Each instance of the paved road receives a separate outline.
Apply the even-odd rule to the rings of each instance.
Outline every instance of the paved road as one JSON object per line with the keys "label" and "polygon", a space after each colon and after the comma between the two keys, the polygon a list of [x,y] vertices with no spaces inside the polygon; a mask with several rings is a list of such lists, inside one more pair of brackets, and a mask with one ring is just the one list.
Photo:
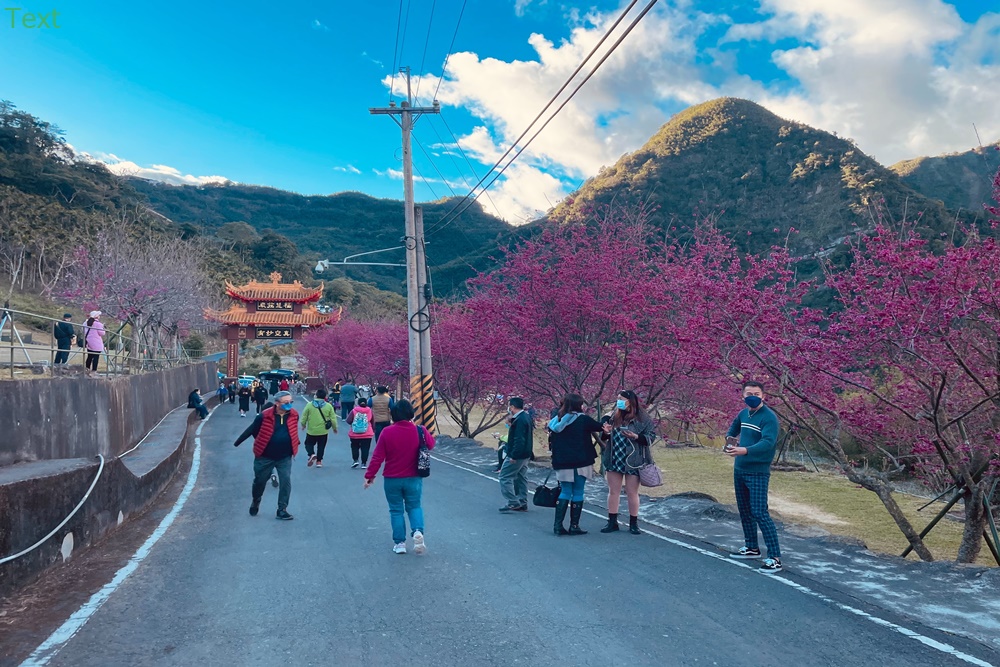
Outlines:
{"label": "paved road", "polygon": [[967,664],[756,573],[739,569],[647,535],[599,535],[600,520],[586,515],[583,524],[592,534],[576,538],[552,536],[550,510],[510,516],[497,513],[500,501],[495,482],[438,462],[425,486],[428,555],[392,554],[387,512],[380,486],[362,491],[362,471],[350,469],[346,434],[334,436],[324,469],[307,468],[303,451],[295,463],[290,523],[274,520],[276,490],[268,487],[259,517],[248,516],[251,443],[233,449],[234,434],[249,423],[227,404],[216,411],[202,433],[201,470],[197,486],[178,519],[138,569],[51,662],[56,665],[396,665],[418,660],[430,665],[729,665],[896,665],[937,667]]}

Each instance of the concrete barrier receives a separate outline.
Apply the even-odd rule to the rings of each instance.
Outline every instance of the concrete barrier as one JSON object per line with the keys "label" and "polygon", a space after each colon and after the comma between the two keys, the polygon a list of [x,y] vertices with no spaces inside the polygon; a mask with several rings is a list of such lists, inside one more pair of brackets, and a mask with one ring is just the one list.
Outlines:
{"label": "concrete barrier", "polygon": [[[145,509],[166,487],[177,470],[186,451],[193,446],[194,431],[199,421],[196,412],[185,408],[172,415],[155,432],[166,430],[154,445],[146,443],[126,458],[109,458],[90,496],[68,523],[39,547],[16,559],[0,565],[0,598],[34,581],[48,568],[70,558],[75,551],[92,545],[133,515]],[[99,460],[95,457],[40,461],[0,467],[0,556],[11,555],[31,546],[59,525],[72,511],[93,483],[99,467]],[[205,400],[209,406],[217,400],[213,396]],[[156,451],[145,453],[147,447]],[[142,460],[130,462],[130,457]]]}
{"label": "concrete barrier", "polygon": [[185,403],[191,390],[198,386],[206,397],[218,387],[215,363],[205,362],[147,374],[115,378],[61,377],[15,382],[0,382],[0,466],[50,459],[88,459],[100,454],[110,459],[131,448],[169,411]]}

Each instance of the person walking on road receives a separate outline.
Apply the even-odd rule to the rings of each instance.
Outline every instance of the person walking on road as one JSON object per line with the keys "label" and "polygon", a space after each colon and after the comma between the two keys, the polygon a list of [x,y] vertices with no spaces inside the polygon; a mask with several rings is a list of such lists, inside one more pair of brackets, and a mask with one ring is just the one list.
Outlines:
{"label": "person walking on road", "polygon": [[361,469],[366,469],[368,465],[369,454],[374,433],[372,422],[373,415],[372,410],[360,402],[351,411],[347,416],[346,423],[350,424],[349,436],[351,445],[353,463],[351,467],[356,469],[359,465],[359,456]]}
{"label": "person walking on road", "polygon": [[306,434],[305,443],[306,451],[308,456],[307,467],[315,465],[319,468],[323,467],[323,460],[328,438],[328,433],[331,428],[334,434],[338,433],[338,423],[334,408],[326,400],[327,394],[326,390],[321,388],[315,392],[315,400],[309,403],[303,411],[301,422]]}
{"label": "person walking on road", "polygon": [[340,400],[341,402],[341,418],[346,421],[348,415],[354,407],[357,396],[357,387],[349,381],[341,386]]}
{"label": "person walking on road", "polygon": [[506,447],[506,457],[501,467],[499,477],[501,492],[508,503],[498,511],[504,513],[527,512],[527,467],[533,452],[533,424],[524,409],[524,400],[519,397],[514,397],[509,400],[511,419]]}
{"label": "person walking on road", "polygon": [[417,463],[421,441],[429,449],[433,449],[435,442],[429,431],[413,423],[414,410],[409,401],[404,399],[395,403],[392,409],[392,424],[384,429],[375,447],[370,466],[365,474],[364,489],[370,488],[384,461],[384,491],[389,508],[394,554],[406,554],[406,522],[404,514],[409,518],[414,553],[419,555],[425,553],[426,547],[424,536],[424,514],[421,504],[423,478],[418,475]]}
{"label": "person walking on road", "polygon": [[[584,397],[576,394],[569,394],[564,398],[561,408],[548,424],[551,435],[552,466],[561,485],[561,490],[555,510],[555,521],[553,529],[556,535],[578,535],[587,534],[580,527],[586,481],[594,476],[593,464],[597,457],[592,434],[602,432],[603,425],[583,412]],[[570,508],[570,529],[566,530],[563,525],[567,509]]]}
{"label": "person walking on road", "polygon": [[335,408],[339,406],[341,395],[342,379],[338,379],[331,389],[330,394],[331,401],[334,405]]}
{"label": "person walking on road", "polygon": [[290,387],[290,385],[287,379],[282,379],[279,383],[279,391],[289,391]]}
{"label": "person walking on road", "polygon": [[236,448],[249,437],[254,436],[253,449],[255,458],[253,466],[254,478],[252,485],[252,501],[249,512],[252,517],[257,515],[264,490],[273,472],[277,472],[279,487],[276,518],[280,520],[290,520],[294,518],[287,510],[290,498],[292,460],[299,449],[298,416],[292,405],[294,400],[290,392],[278,392],[274,397],[274,405],[264,410],[233,444]]}
{"label": "person walking on road", "polygon": [[240,386],[238,393],[239,405],[239,409],[241,418],[245,418],[246,414],[249,410],[249,406],[252,396],[252,391],[249,386]]}
{"label": "person walking on road", "polygon": [[253,393],[253,398],[256,404],[256,412],[258,415],[263,412],[264,406],[268,399],[268,391],[262,382],[255,382]]}
{"label": "person walking on road", "polygon": [[378,386],[376,395],[372,397],[368,400],[368,406],[372,409],[374,426],[374,439],[376,443],[382,431],[391,424],[391,409],[396,402],[388,395],[388,387],[384,386]]}
{"label": "person walking on road", "polygon": [[72,313],[64,313],[62,321],[55,324],[53,333],[57,344],[57,350],[53,362],[53,368],[59,368],[60,370],[68,363],[69,355],[72,346],[76,341],[76,331],[71,321],[72,317]]}
{"label": "person walking on road", "polygon": [[88,320],[86,321],[84,339],[85,346],[87,353],[85,363],[86,373],[90,375],[97,372],[101,354],[105,351],[104,339],[106,335],[105,327],[100,321],[101,311],[95,310],[90,312]]}
{"label": "person walking on road", "polygon": [[776,415],[764,402],[763,384],[749,380],[743,384],[743,400],[747,407],[740,412],[732,423],[726,435],[725,453],[734,458],[734,488],[746,545],[730,556],[739,559],[760,559],[757,531],[758,525],[768,552],[760,569],[767,574],[782,571],[781,556],[776,528],[768,510],[768,492],[771,464],[774,457],[779,429],[779,423]]}
{"label": "person walking on road", "polygon": [[623,390],[618,395],[614,411],[603,425],[602,440],[610,441],[606,447],[602,461],[608,486],[608,523],[600,532],[605,533],[619,531],[618,514],[622,485],[625,484],[629,514],[629,532],[634,535],[641,534],[638,524],[639,500],[639,469],[645,458],[645,450],[655,439],[655,425],[639,402],[637,394],[631,390]]}
{"label": "person walking on road", "polygon": [[232,381],[227,384],[227,392],[229,403],[235,403],[237,392],[237,387],[236,382]]}

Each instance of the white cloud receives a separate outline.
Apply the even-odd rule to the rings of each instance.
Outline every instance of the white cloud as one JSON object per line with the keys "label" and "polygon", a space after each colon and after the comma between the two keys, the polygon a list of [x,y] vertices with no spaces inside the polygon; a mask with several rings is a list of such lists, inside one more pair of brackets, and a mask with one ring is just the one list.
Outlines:
{"label": "white cloud", "polygon": [[344,173],[359,174],[362,172],[353,165],[349,164],[345,166],[334,166],[332,170]]}
{"label": "white cloud", "polygon": [[314,19],[310,25],[313,29],[325,32],[329,32],[330,28],[321,22],[317,19]]}
{"label": "white cloud", "polygon": [[[516,219],[533,210],[548,208],[539,195],[556,198],[622,155],[641,146],[676,110],[726,94],[753,99],[777,113],[855,139],[861,148],[887,164],[906,157],[967,149],[975,144],[974,121],[986,141],[1000,137],[1000,45],[1000,14],[985,14],[974,24],[967,23],[943,0],[762,0],[755,18],[742,24],[725,15],[701,12],[690,2],[657,5],[491,190],[507,217]],[[558,43],[536,33],[527,40],[537,54],[532,59],[507,61],[468,52],[452,54],[438,97],[444,106],[463,107],[479,119],[479,125],[459,141],[468,154],[491,165],[526,127],[604,33],[614,18],[613,14],[570,15],[570,37]],[[757,80],[740,72],[760,70],[745,67],[741,51],[753,46],[754,57],[779,39],[783,49],[773,49],[772,63],[787,76]],[[535,187],[527,185],[540,174],[552,180]],[[524,11],[530,0],[517,0],[515,10]],[[426,89],[433,90],[438,75],[431,73]],[[784,47],[789,38],[797,45]]]}
{"label": "white cloud", "polygon": [[103,163],[113,173],[120,176],[136,177],[176,185],[203,185],[213,183],[227,183],[232,181],[225,177],[216,175],[210,176],[196,176],[182,173],[179,169],[165,165],[157,165],[141,166],[134,162],[120,158],[113,154],[102,153],[92,154],[82,153],[79,157]]}
{"label": "white cloud", "polygon": [[375,174],[380,177],[387,177],[396,180],[403,180],[403,171],[392,168],[389,168],[385,170],[381,170],[373,168],[372,171]]}

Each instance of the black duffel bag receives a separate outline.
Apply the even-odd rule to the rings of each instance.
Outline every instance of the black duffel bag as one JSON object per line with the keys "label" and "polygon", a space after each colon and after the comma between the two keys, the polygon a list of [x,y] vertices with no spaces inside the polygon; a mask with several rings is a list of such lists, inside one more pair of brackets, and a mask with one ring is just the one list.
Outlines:
{"label": "black duffel bag", "polygon": [[552,508],[556,507],[558,498],[561,493],[561,486],[558,482],[555,487],[548,487],[547,484],[552,473],[550,471],[542,485],[537,486],[533,495],[533,504],[540,507]]}

